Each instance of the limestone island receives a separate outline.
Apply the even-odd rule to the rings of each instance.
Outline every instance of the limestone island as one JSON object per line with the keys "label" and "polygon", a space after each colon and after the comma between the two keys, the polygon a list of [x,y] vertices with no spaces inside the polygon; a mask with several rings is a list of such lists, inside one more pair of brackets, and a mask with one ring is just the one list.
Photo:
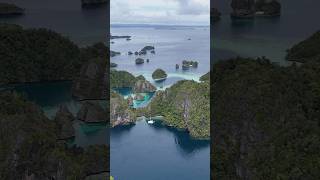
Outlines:
{"label": "limestone island", "polygon": [[280,16],[281,10],[281,4],[276,0],[232,0],[231,5],[231,6],[233,10],[231,14],[231,17],[237,19],[245,19],[257,17],[269,17]]}
{"label": "limestone island", "polygon": [[167,78],[167,74],[164,70],[160,69],[156,69],[152,74],[152,78],[156,81],[162,81],[166,79]]}
{"label": "limestone island", "polygon": [[23,15],[25,10],[24,9],[19,7],[14,4],[4,3],[0,3],[0,16],[4,16],[17,15]]}
{"label": "limestone island", "polygon": [[[189,69],[190,67],[197,68],[198,66],[198,62],[196,61],[190,61],[184,60],[182,63],[182,69],[185,70]],[[177,66],[176,67],[177,69]]]}
{"label": "limestone island", "polygon": [[144,59],[141,58],[137,58],[135,61],[136,64],[143,64],[144,63]]}

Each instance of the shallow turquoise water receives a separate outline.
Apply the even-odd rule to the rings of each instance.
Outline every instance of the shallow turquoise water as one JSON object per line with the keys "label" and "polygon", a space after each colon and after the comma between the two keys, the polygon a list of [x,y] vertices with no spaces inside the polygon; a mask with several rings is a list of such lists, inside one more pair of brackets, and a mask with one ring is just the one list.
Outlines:
{"label": "shallow turquoise water", "polygon": [[[39,105],[42,109],[48,118],[53,119],[55,115],[59,108],[59,106],[63,104],[67,106],[71,113],[75,116],[80,109],[81,105],[81,102],[77,101],[72,98],[71,89],[72,82],[68,81],[64,81],[62,82],[47,82],[35,83],[19,84],[7,86],[2,86],[1,89],[10,89],[18,92],[25,95],[24,96],[28,99]],[[76,136],[72,143],[83,147],[94,144],[105,144],[109,143],[109,126],[105,123],[97,123],[89,124],[76,120],[73,125],[76,131]],[[98,101],[103,105],[107,105],[107,101]]]}
{"label": "shallow turquoise water", "polygon": [[[149,92],[151,93],[138,93],[143,96],[144,96],[144,99],[142,100],[133,100],[133,104],[132,108],[142,108],[147,106],[154,94],[154,92]],[[133,97],[137,95],[132,92],[132,88],[115,88],[112,90],[114,90],[120,94],[126,99],[130,96]]]}

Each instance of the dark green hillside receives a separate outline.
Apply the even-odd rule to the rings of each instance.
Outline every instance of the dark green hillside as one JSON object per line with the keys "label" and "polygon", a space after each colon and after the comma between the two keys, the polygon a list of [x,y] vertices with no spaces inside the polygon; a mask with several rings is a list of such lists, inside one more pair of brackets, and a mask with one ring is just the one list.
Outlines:
{"label": "dark green hillside", "polygon": [[198,83],[194,81],[184,80],[178,82],[168,89],[167,90],[158,92],[155,97],[152,101],[149,106],[150,111],[152,115],[160,115],[164,116],[165,122],[169,125],[179,128],[187,129],[193,137],[200,138],[207,138],[210,136],[209,127],[210,122],[209,101],[209,83]]}
{"label": "dark green hillside", "polygon": [[266,59],[257,59],[235,58],[215,64],[212,73],[213,93],[211,109],[214,116],[212,120],[212,143],[212,179],[320,179],[320,133],[319,121],[320,113],[319,108],[320,90],[320,64],[316,62],[298,67],[294,66],[288,67],[275,66]]}
{"label": "dark green hillside", "polygon": [[24,82],[44,81],[57,80],[69,80],[73,78],[81,66],[79,48],[72,42],[68,39],[50,30],[44,29],[24,29],[18,26],[1,24],[0,29],[0,72],[1,70],[0,78],[0,83],[5,84],[5,83]]}
{"label": "dark green hillside", "polygon": [[303,63],[314,60],[319,60],[320,58],[320,31],[317,32],[307,39],[303,41],[298,43],[288,50],[288,55],[287,53],[286,59],[290,61],[294,61]]}
{"label": "dark green hillside", "polygon": [[37,105],[29,102],[19,95],[11,92],[1,92],[0,95],[0,167],[0,179],[26,179],[30,178],[35,179],[83,179],[88,175],[109,171],[108,155],[109,149],[107,146],[91,146],[85,149],[81,148],[67,148],[65,141],[58,141],[54,121],[48,119]]}

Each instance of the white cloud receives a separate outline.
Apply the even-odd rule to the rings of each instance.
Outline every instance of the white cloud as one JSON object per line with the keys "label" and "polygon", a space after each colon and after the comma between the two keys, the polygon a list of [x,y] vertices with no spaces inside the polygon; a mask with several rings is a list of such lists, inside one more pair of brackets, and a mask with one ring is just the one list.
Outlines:
{"label": "white cloud", "polygon": [[210,0],[110,0],[111,8],[111,23],[136,24],[144,23],[145,24],[182,24],[189,25],[193,24],[198,25],[208,25],[210,21],[210,11]]}

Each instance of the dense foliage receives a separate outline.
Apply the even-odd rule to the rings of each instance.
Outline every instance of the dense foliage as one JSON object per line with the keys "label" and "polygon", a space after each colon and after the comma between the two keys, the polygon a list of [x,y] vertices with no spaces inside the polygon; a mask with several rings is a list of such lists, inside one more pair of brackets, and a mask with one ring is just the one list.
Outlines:
{"label": "dense foliage", "polygon": [[0,167],[0,179],[52,179],[84,179],[86,176],[97,173],[109,171],[109,148],[105,146],[91,146],[85,149],[73,147],[68,149],[65,141],[59,141],[54,127],[54,121],[49,120],[40,109],[34,104],[29,102],[19,95],[15,93],[7,92],[1,92],[0,95]]}
{"label": "dense foliage", "polygon": [[320,179],[320,129],[319,124],[320,110],[320,64],[315,62],[298,67],[294,65],[289,67],[282,67],[274,65],[264,58],[255,59],[235,58],[215,64],[212,73],[213,93],[211,109],[213,114],[212,127],[213,136],[212,141],[212,179]]}
{"label": "dense foliage", "polygon": [[110,87],[113,88],[128,87],[132,87],[134,86],[136,81],[137,81],[136,77],[129,73],[130,72],[124,71],[111,70],[110,73]]}
{"label": "dense foliage", "polygon": [[202,76],[201,76],[199,80],[202,81],[206,81],[210,82],[210,72],[207,73]]}
{"label": "dense foliage", "polygon": [[23,29],[22,27],[11,25],[6,25],[2,24],[0,27],[0,72],[1,70],[0,79],[0,83],[26,82],[54,80],[67,80],[72,79],[79,69],[81,64],[80,60],[80,51],[78,47],[68,39],[52,31],[45,29]]}
{"label": "dense foliage", "polygon": [[23,14],[24,11],[25,10],[19,7],[14,4],[4,3],[0,2],[0,15],[10,15],[19,14]]}
{"label": "dense foliage", "polygon": [[148,108],[150,114],[154,116],[159,115],[164,116],[164,122],[169,125],[174,127],[186,129],[190,132],[191,136],[198,138],[208,138],[210,135],[209,129],[210,123],[209,83],[208,82],[198,83],[194,81],[184,80],[178,82],[168,89],[164,91],[159,91],[153,99],[150,104]]}
{"label": "dense foliage", "polygon": [[302,63],[315,60],[319,60],[320,56],[320,31],[317,32],[307,39],[293,46],[292,48],[288,50],[288,53],[286,57],[287,60],[292,61],[300,62]]}
{"label": "dense foliage", "polygon": [[166,72],[164,70],[160,69],[156,69],[152,74],[152,78],[155,79],[160,79],[168,77],[167,76]]}

